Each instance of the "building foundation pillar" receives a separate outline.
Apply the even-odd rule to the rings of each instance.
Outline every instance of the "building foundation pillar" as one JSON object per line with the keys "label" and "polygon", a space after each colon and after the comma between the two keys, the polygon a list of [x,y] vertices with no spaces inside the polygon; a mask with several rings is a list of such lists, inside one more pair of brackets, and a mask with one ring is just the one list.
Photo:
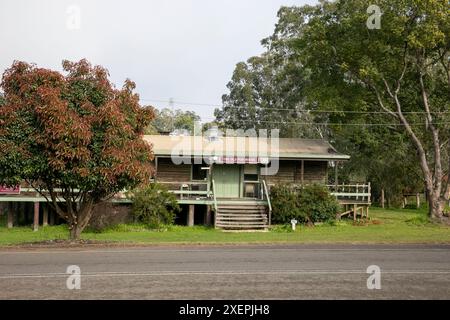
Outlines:
{"label": "building foundation pillar", "polygon": [[46,204],[44,205],[43,206],[43,224],[42,222],[43,227],[47,226],[48,224],[48,205]]}
{"label": "building foundation pillar", "polygon": [[205,218],[204,223],[209,226],[211,225],[211,206],[209,205],[207,205],[205,214]]}
{"label": "building foundation pillar", "polygon": [[195,206],[193,205],[189,205],[188,219],[187,224],[189,226],[194,226],[194,216]]}
{"label": "building foundation pillar", "polygon": [[39,202],[34,202],[34,210],[33,227],[33,231],[38,231],[39,225]]}

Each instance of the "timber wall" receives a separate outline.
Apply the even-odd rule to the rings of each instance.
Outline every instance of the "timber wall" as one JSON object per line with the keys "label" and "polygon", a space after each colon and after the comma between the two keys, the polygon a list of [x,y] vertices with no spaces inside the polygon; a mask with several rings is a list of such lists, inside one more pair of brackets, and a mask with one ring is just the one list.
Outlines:
{"label": "timber wall", "polygon": [[[279,169],[276,175],[269,176],[265,176],[265,179],[268,184],[293,183],[300,184],[302,181],[301,165],[301,161],[297,160],[281,160],[279,165]],[[327,180],[327,169],[328,165],[327,161],[304,161],[303,181],[305,184],[318,183],[325,184]]]}
{"label": "timber wall", "polygon": [[189,182],[191,179],[191,164],[183,164],[177,165],[173,164],[171,158],[158,158],[158,163],[157,167],[156,180],[158,181],[179,183],[182,182]]}

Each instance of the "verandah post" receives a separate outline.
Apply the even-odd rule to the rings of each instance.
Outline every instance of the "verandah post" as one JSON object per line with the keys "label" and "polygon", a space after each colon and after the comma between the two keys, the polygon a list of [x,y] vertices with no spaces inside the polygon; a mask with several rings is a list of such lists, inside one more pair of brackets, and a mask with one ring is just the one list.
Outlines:
{"label": "verandah post", "polygon": [[42,224],[44,227],[48,225],[48,205],[43,205],[43,222]]}
{"label": "verandah post", "polygon": [[338,187],[338,161],[336,161],[334,162],[335,166],[335,173],[334,171],[335,175],[335,187],[337,193],[338,189],[337,191]]}
{"label": "verandah post", "polygon": [[303,188],[304,185],[304,160],[301,160],[301,184]]}
{"label": "verandah post", "polygon": [[12,228],[13,226],[13,206],[11,202],[8,203],[7,212],[7,228]]}
{"label": "verandah post", "polygon": [[205,217],[205,221],[204,221],[206,225],[210,226],[211,224],[211,207],[212,206],[208,205],[206,207]]}
{"label": "verandah post", "polygon": [[50,222],[49,220],[50,225],[54,225],[55,223],[55,212],[53,211],[51,211],[49,212],[50,216]]}
{"label": "verandah post", "polygon": [[38,231],[39,223],[39,202],[34,202],[34,212],[33,227],[33,231]]}
{"label": "verandah post", "polygon": [[194,226],[194,214],[195,206],[191,204],[192,205],[189,205],[188,219],[187,224],[189,226]]}

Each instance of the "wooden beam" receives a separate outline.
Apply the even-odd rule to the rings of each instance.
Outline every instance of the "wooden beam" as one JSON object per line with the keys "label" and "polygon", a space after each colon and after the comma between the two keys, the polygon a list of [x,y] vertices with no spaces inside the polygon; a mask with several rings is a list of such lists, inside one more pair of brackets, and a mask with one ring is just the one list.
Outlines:
{"label": "wooden beam", "polygon": [[418,192],[416,195],[416,206],[418,210],[420,207],[420,195]]}
{"label": "wooden beam", "polygon": [[195,205],[189,205],[188,219],[187,224],[189,226],[194,226],[194,217]]}
{"label": "wooden beam", "polygon": [[384,188],[382,188],[381,191],[381,207],[384,208],[385,208],[385,195]]}
{"label": "wooden beam", "polygon": [[56,214],[53,210],[49,212],[50,218],[50,222],[49,220],[50,225],[54,225],[55,223],[55,216]]}
{"label": "wooden beam", "polygon": [[304,160],[301,160],[301,184],[303,187],[304,183]]}
{"label": "wooden beam", "polygon": [[158,167],[158,157],[155,157],[155,170],[154,179],[155,183],[157,181]]}
{"label": "wooden beam", "polygon": [[43,222],[42,224],[44,227],[48,225],[48,205],[43,205]]}
{"label": "wooden beam", "polygon": [[8,203],[7,214],[7,228],[12,228],[13,226],[14,217],[13,216],[13,207],[12,203]]}
{"label": "wooden beam", "polygon": [[19,223],[19,217],[18,213],[19,211],[19,203],[17,202],[11,202],[11,206],[13,214],[13,223],[14,225],[18,225]]}
{"label": "wooden beam", "polygon": [[39,225],[39,202],[34,202],[34,212],[33,227],[33,231],[38,231]]}
{"label": "wooden beam", "polygon": [[354,204],[353,207],[353,220],[356,220],[357,210],[357,204]]}
{"label": "wooden beam", "polygon": [[334,162],[335,166],[335,184],[336,190],[337,192],[338,180],[338,161],[336,161]]}
{"label": "wooden beam", "polygon": [[208,205],[207,204],[205,214],[205,218],[204,223],[209,226],[211,225],[211,207],[212,206]]}

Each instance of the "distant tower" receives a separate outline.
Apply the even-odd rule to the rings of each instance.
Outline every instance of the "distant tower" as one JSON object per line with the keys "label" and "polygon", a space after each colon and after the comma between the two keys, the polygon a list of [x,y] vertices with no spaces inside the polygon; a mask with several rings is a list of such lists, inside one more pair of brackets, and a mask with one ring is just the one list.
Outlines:
{"label": "distant tower", "polygon": [[174,100],[171,96],[171,98],[169,98],[169,107],[171,110],[172,114],[171,129],[168,131],[172,131],[171,132],[175,130],[176,129],[174,125],[174,115],[175,117],[174,110]]}

